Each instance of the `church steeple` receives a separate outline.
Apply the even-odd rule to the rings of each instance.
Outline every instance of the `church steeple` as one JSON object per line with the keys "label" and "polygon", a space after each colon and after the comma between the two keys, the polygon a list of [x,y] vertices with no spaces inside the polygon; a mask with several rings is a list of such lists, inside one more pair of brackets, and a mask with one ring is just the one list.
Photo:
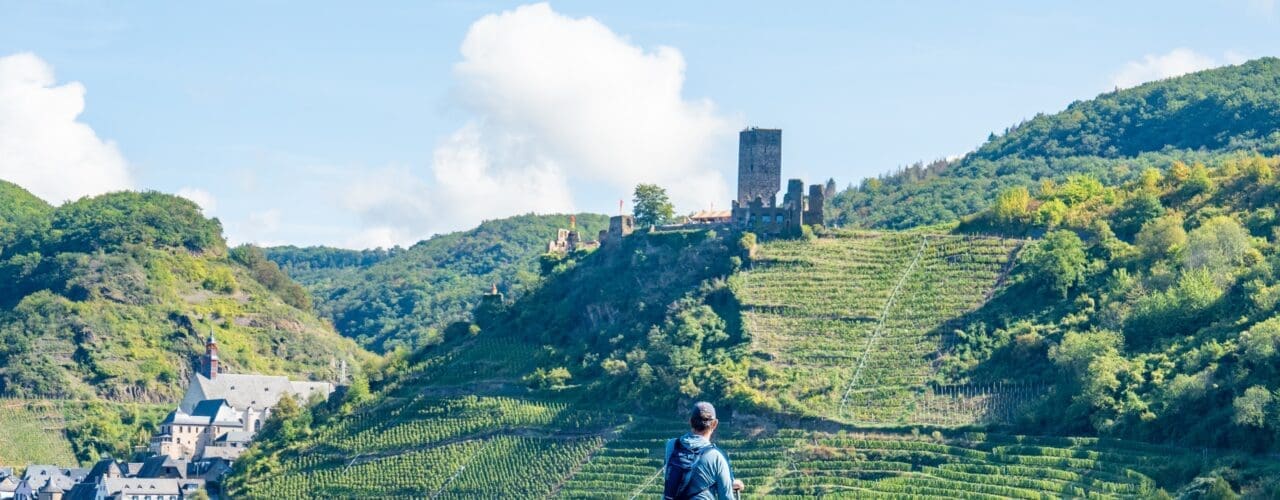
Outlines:
{"label": "church steeple", "polygon": [[218,349],[216,340],[212,328],[206,344],[206,354],[202,357],[199,369],[200,374],[210,379],[216,378],[218,371]]}

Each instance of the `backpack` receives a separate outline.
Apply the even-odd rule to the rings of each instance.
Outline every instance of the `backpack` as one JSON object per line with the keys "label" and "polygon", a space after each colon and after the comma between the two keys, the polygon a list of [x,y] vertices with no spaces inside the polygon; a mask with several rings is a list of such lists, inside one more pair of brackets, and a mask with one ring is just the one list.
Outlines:
{"label": "backpack", "polygon": [[710,488],[711,484],[699,491],[685,494],[685,490],[692,479],[692,471],[707,452],[717,448],[712,444],[695,451],[688,450],[677,437],[674,441],[672,453],[667,459],[663,498],[665,500],[682,500],[692,498]]}

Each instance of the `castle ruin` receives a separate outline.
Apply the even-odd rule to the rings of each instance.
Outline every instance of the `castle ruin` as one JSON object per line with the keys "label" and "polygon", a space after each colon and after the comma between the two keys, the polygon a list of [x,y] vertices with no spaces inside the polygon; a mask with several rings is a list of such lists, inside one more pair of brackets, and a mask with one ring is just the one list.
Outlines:
{"label": "castle ruin", "polygon": [[[666,226],[662,229],[690,228],[727,225],[737,229],[769,235],[800,235],[804,225],[824,225],[824,204],[835,192],[834,179],[825,184],[805,185],[801,179],[790,179],[780,205],[777,196],[782,187],[781,130],[751,127],[741,131],[739,139],[738,180],[737,198],[731,202],[732,210],[706,210],[697,212],[687,217],[684,223]],[[580,249],[591,249],[618,243],[636,229],[633,215],[618,215],[610,218],[609,229],[600,231],[597,241],[583,241],[571,216],[569,229],[559,229],[556,239],[548,243],[547,253],[568,254]]]}
{"label": "castle ruin", "polygon": [[548,253],[571,253],[580,250],[594,249],[600,245],[600,241],[583,240],[579,232],[576,227],[576,215],[570,215],[569,229],[559,228],[556,239],[549,242],[547,250]]}
{"label": "castle ruin", "polygon": [[782,204],[777,205],[777,195],[781,186],[781,129],[764,129],[752,127],[740,132],[738,182],[738,198],[732,203],[731,218],[733,225],[739,228],[765,234],[800,234],[802,225],[822,225],[826,190],[821,184],[810,185],[806,196],[804,182],[798,178],[789,180]]}

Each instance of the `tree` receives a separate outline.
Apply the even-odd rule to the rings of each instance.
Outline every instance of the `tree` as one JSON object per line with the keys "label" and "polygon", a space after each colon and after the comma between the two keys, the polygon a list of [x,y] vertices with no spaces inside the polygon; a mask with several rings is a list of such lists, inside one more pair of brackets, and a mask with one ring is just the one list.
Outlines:
{"label": "tree", "polygon": [[1234,420],[1238,425],[1265,428],[1267,424],[1269,411],[1274,402],[1274,395],[1265,387],[1256,385],[1249,388],[1240,396],[1233,401],[1235,413]]}
{"label": "tree", "polygon": [[1270,180],[1274,173],[1271,166],[1265,158],[1255,153],[1244,162],[1244,169],[1246,174],[1255,181],[1260,183]]}
{"label": "tree", "polygon": [[652,184],[640,184],[635,187],[633,203],[636,223],[641,226],[655,226],[667,223],[674,218],[674,209],[665,190],[659,186]]}
{"label": "tree", "polygon": [[1098,330],[1087,332],[1067,332],[1059,343],[1051,347],[1048,354],[1050,359],[1056,364],[1079,376],[1083,376],[1094,359],[1105,356],[1118,354],[1123,344],[1123,337],[1119,333],[1107,330]]}
{"label": "tree", "polygon": [[1162,215],[1165,209],[1156,195],[1145,191],[1126,201],[1124,205],[1116,215],[1114,227],[1120,237],[1127,240],[1132,237],[1148,222]]}
{"label": "tree", "polygon": [[1039,282],[1043,288],[1059,293],[1065,298],[1070,289],[1083,281],[1085,268],[1087,262],[1082,240],[1073,232],[1065,230],[1049,232],[1044,239],[1027,250],[1023,264],[1028,272],[1032,280]]}
{"label": "tree", "polygon": [[1247,331],[1241,334],[1239,338],[1240,357],[1262,369],[1273,365],[1272,361],[1280,351],[1280,317],[1273,317],[1254,325]]}
{"label": "tree", "polygon": [[998,195],[994,209],[994,214],[997,221],[1002,224],[1017,224],[1027,222],[1030,214],[1029,206],[1031,199],[1028,189],[1022,186],[1016,186],[1003,191]]}
{"label": "tree", "polygon": [[1189,234],[1183,258],[1183,264],[1190,269],[1205,269],[1220,279],[1227,279],[1232,275],[1235,268],[1245,263],[1249,257],[1251,248],[1249,235],[1243,227],[1233,219],[1225,216],[1219,216],[1208,220]]}
{"label": "tree", "polygon": [[1135,242],[1145,257],[1151,259],[1161,258],[1174,253],[1187,243],[1187,234],[1183,226],[1183,216],[1175,213],[1163,216],[1144,224],[1137,234]]}
{"label": "tree", "polygon": [[1058,199],[1052,199],[1041,204],[1037,211],[1036,218],[1037,223],[1051,229],[1056,227],[1064,221],[1067,215],[1069,210],[1065,203]]}

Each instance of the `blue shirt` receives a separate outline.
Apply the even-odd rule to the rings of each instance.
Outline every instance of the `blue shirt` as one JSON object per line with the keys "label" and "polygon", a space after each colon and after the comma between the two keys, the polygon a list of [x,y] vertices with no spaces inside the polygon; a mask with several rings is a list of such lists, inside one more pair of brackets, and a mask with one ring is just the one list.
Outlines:
{"label": "blue shirt", "polygon": [[[733,478],[727,458],[718,448],[705,453],[691,471],[690,481],[684,491],[689,492],[702,491],[697,495],[691,498],[698,500],[733,500],[732,491]],[[666,468],[666,463],[672,455],[676,439],[679,439],[685,448],[695,452],[712,444],[707,438],[687,432],[684,436],[666,441],[664,457],[664,472]]]}

